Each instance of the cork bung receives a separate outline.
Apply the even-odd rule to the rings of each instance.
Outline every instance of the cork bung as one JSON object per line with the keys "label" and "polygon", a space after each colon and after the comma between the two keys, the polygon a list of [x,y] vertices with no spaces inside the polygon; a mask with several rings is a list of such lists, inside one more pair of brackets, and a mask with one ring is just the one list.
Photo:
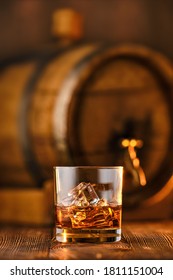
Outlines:
{"label": "cork bung", "polygon": [[52,31],[52,36],[61,39],[74,40],[78,40],[82,38],[83,34],[83,17],[77,12],[72,9],[68,8],[64,8],[66,9],[61,9],[55,10],[52,16],[52,28],[51,33]]}

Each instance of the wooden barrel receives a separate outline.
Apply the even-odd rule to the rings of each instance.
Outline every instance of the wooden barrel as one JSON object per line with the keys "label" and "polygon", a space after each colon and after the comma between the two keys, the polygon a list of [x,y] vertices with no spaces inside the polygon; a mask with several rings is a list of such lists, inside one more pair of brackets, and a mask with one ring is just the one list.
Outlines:
{"label": "wooden barrel", "polygon": [[0,185],[7,185],[40,186],[43,181],[52,177],[52,166],[57,165],[124,165],[124,149],[121,145],[121,139],[142,139],[143,145],[138,151],[138,156],[147,180],[146,187],[134,189],[125,188],[124,198],[132,204],[136,203],[153,195],[162,189],[172,174],[173,108],[172,94],[173,84],[173,71],[170,63],[163,55],[144,47],[132,45],[118,46],[108,46],[88,45],[84,44],[61,53],[40,66],[35,61],[22,63],[9,66],[2,71],[0,77],[0,90],[2,122],[0,133],[1,158],[0,163]]}
{"label": "wooden barrel", "polygon": [[[0,183],[2,186],[7,185],[27,187],[40,186],[47,179],[52,177],[52,166],[59,164],[66,164],[69,160],[64,161],[65,154],[62,159],[61,147],[59,149],[55,139],[53,123],[54,123],[53,116],[56,107],[55,103],[59,95],[59,91],[69,72],[73,70],[74,66],[85,57],[95,52],[98,46],[90,45],[84,45],[76,47],[70,45],[64,48],[61,47],[44,57],[25,60],[13,63],[9,63],[1,68],[0,77],[0,93],[1,115],[0,148],[1,157],[0,158]],[[64,124],[65,128],[68,125]]]}

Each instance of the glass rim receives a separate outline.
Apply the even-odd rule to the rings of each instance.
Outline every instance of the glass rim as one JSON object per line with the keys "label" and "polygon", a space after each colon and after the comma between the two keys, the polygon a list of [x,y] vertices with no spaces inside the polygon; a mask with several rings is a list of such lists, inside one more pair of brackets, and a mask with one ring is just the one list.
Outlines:
{"label": "glass rim", "polygon": [[123,169],[123,166],[53,166],[53,169],[67,169],[71,168],[76,169]]}

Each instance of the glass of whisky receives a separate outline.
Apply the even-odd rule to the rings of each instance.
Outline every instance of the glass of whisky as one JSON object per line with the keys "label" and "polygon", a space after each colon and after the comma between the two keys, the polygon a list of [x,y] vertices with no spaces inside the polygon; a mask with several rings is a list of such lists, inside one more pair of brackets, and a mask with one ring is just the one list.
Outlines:
{"label": "glass of whisky", "polygon": [[54,167],[55,205],[55,239],[59,242],[92,242],[96,243],[107,242],[113,242],[121,240],[121,225],[122,203],[122,195],[123,167],[119,166],[107,167],[91,166],[61,167]]}

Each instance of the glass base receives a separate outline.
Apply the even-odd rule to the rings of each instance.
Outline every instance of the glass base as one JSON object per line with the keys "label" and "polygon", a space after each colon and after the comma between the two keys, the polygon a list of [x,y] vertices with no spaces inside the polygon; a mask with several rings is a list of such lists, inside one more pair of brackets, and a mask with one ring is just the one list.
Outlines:
{"label": "glass base", "polygon": [[78,243],[76,242],[85,243],[97,243],[112,242],[116,242],[121,240],[121,230],[120,228],[104,229],[68,229],[56,228],[56,235],[55,237],[56,241],[66,243]]}

